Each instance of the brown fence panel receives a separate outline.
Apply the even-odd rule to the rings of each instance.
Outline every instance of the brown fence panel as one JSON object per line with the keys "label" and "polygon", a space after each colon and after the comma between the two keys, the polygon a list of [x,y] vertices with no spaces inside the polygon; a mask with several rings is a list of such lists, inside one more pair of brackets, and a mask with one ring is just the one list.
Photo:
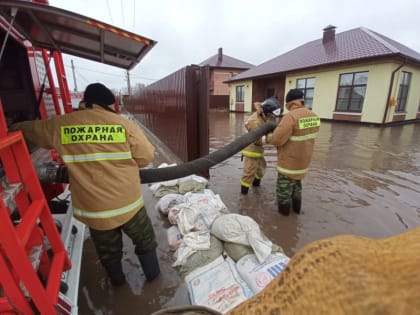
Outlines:
{"label": "brown fence panel", "polygon": [[140,122],[151,131],[183,161],[189,161],[209,153],[208,137],[208,121],[209,93],[208,89],[209,73],[208,67],[188,66],[148,86],[126,101],[125,105],[128,110],[133,113]]}
{"label": "brown fence panel", "polygon": [[211,95],[210,98],[210,108],[223,108],[228,109],[229,107],[229,95]]}

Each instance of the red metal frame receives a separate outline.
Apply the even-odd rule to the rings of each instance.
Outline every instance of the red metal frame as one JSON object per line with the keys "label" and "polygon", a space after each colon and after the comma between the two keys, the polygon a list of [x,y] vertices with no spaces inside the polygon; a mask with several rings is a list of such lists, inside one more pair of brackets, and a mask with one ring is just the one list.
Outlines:
{"label": "red metal frame", "polygon": [[50,59],[48,58],[52,57],[46,49],[41,49],[43,59],[46,69],[49,85],[49,89],[45,91],[50,94],[51,94],[56,114],[57,115],[62,115],[63,113],[60,107],[59,101],[56,90],[54,80],[52,74],[50,63]]}
{"label": "red metal frame", "polygon": [[[32,161],[21,132],[14,132],[7,135],[7,128],[1,102],[0,100],[0,158],[9,184],[20,183],[25,187],[19,191],[15,199],[20,217],[20,222],[12,222],[9,209],[0,197],[0,262],[1,286],[6,296],[0,298],[0,311],[11,314],[22,313],[29,315],[41,313],[46,315],[57,314],[56,305],[58,301],[58,296],[62,272],[71,268],[71,262],[67,254],[60,236],[55,224],[36,174]],[[51,260],[45,250],[40,259],[49,260],[43,267],[42,276],[48,279],[45,286],[33,266],[28,253],[34,245],[44,247],[45,241],[49,243],[53,254]]]}
{"label": "red metal frame", "polygon": [[[51,92],[54,108],[56,115],[60,115],[72,111],[71,100],[67,101],[63,98],[63,107],[60,106],[49,60],[50,56],[53,59],[56,66],[61,64],[63,66],[61,53],[57,52],[50,55],[48,51],[44,49],[38,49],[31,46],[27,47],[28,59],[30,67],[31,75],[36,95],[39,99],[40,103],[38,108],[42,119],[49,119],[43,97],[40,97],[41,92],[41,80],[44,81],[44,78],[40,78],[36,64],[36,52],[40,52],[42,55],[43,63],[45,67],[46,75],[46,79],[48,79],[49,91],[45,88],[44,93]],[[65,184],[53,184],[51,185],[42,185],[43,189],[46,196],[50,199],[58,195],[63,192],[65,188]],[[65,80],[58,79],[65,77],[59,69],[55,69],[57,70],[56,76],[61,88],[67,91],[66,96],[69,97],[69,91]],[[61,159],[56,155],[55,150],[51,150],[52,159],[62,165]],[[70,108],[67,106],[64,105],[70,103]],[[54,59],[60,59],[57,61]]]}
{"label": "red metal frame", "polygon": [[63,106],[64,110],[65,113],[69,113],[73,111],[71,101],[71,99],[67,82],[64,65],[61,52],[53,52],[53,57],[57,74],[58,83],[59,85],[61,98],[63,102]]}
{"label": "red metal frame", "polygon": [[43,98],[39,98],[41,94],[41,82],[36,65],[36,51],[34,47],[32,46],[27,47],[28,60],[30,68],[31,74],[31,76],[37,100],[39,100],[39,106],[38,108],[42,119],[46,119],[48,118]]}

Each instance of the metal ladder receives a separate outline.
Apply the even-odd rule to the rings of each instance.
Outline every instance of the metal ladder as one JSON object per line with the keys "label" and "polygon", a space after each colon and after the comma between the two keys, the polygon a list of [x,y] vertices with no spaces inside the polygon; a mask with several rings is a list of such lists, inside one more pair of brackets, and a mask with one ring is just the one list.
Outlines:
{"label": "metal ladder", "polygon": [[[8,183],[0,186],[0,314],[41,314],[46,315],[59,313],[57,306],[62,273],[71,268],[71,263],[63,244],[36,174],[30,155],[20,131],[8,133],[2,105],[0,100],[0,157]],[[11,207],[13,203],[17,206],[18,219],[12,219]]]}

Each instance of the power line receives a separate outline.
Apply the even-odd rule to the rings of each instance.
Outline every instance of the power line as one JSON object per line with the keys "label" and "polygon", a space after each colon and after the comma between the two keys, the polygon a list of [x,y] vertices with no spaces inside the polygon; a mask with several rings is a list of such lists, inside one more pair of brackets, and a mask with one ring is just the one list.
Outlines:
{"label": "power line", "polygon": [[[99,73],[107,75],[114,76],[122,78],[126,78],[126,75],[124,74],[118,74],[103,72],[87,68],[78,66],[77,68],[92,72]],[[137,75],[130,73],[131,76],[134,77],[141,79],[152,81],[156,81],[158,79],[149,78]],[[68,65],[67,65],[64,66],[70,68],[72,67]]]}
{"label": "power line", "polygon": [[140,76],[133,74],[129,74],[133,77],[135,77],[141,79],[152,81],[156,81],[157,79],[148,78],[146,77]]}
{"label": "power line", "polygon": [[91,83],[85,78],[85,77],[81,75],[79,71],[75,71],[78,76],[82,78],[82,79],[87,85]]}
{"label": "power line", "polygon": [[122,20],[122,24],[124,27],[125,29],[124,17],[124,13],[123,0],[120,0],[121,6],[121,12]]}
{"label": "power line", "polygon": [[[120,77],[120,78],[122,77],[126,77],[122,74],[120,75],[111,73],[103,72],[99,71],[86,68],[78,66],[78,67],[76,68],[81,69],[92,72],[97,73],[113,76]],[[66,67],[70,67],[71,66],[65,65]]]}
{"label": "power line", "polygon": [[135,14],[136,10],[135,6],[136,0],[133,0],[133,25],[132,30],[134,33],[135,29],[135,20],[136,22],[135,18]]}
{"label": "power line", "polygon": [[110,15],[111,23],[114,24],[111,12],[110,5],[109,4],[109,0],[107,0],[107,4],[109,15]]}

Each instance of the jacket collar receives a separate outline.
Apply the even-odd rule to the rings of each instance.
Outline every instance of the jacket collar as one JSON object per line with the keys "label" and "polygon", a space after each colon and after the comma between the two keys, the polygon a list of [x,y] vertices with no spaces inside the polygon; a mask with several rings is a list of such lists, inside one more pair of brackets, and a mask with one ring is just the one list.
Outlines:
{"label": "jacket collar", "polygon": [[301,103],[301,101],[304,99],[296,99],[298,100],[294,100],[290,102],[286,103],[286,108],[290,111],[300,108],[304,107]]}

